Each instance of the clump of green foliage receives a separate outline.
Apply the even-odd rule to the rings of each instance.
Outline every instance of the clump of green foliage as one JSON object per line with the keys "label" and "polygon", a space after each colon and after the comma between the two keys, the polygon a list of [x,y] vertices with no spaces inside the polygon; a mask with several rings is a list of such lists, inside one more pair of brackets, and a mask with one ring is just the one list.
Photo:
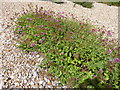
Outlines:
{"label": "clump of green foliage", "polygon": [[60,4],[64,4],[64,2],[55,2],[53,3]]}
{"label": "clump of green foliage", "polygon": [[120,1],[118,2],[99,2],[102,3],[106,4],[110,6],[120,6]]}
{"label": "clump of green foliage", "polygon": [[[69,1],[71,1],[76,4],[74,6],[77,4],[82,5],[84,7],[88,8],[92,8],[93,6],[93,2],[78,2],[71,0]],[[53,1],[55,3],[59,4],[63,4],[65,2],[57,1],[59,2]]]}
{"label": "clump of green foliage", "polygon": [[91,2],[73,2],[73,3],[81,5],[84,7],[88,8],[92,8],[93,7],[93,3]]}
{"label": "clump of green foliage", "polygon": [[60,12],[56,13],[51,10],[43,10],[42,8],[39,10],[36,8],[35,12],[32,12],[26,13],[17,20],[16,23],[15,34],[17,34],[19,39],[18,41],[20,44],[18,47],[29,53],[31,52],[35,52],[40,53],[44,55],[44,59],[40,65],[38,66],[41,68],[46,68],[48,69],[48,73],[53,75],[54,77],[55,75],[60,82],[60,85],[67,85],[68,87],[83,88],[114,88],[119,88],[119,70],[118,68],[120,61],[118,57],[118,50],[117,46],[114,42],[114,40],[108,40],[108,38],[103,36],[105,33],[111,36],[111,32],[102,31],[102,30],[95,28],[87,23],[85,23],[76,20],[75,16],[72,16],[73,19],[68,19],[64,14],[64,12]]}

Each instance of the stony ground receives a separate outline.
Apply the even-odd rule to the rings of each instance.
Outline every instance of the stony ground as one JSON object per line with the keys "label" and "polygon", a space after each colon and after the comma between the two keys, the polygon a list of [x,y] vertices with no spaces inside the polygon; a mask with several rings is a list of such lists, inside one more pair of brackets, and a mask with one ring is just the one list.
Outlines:
{"label": "stony ground", "polygon": [[[58,83],[58,81],[52,78],[50,77],[52,76],[47,75],[46,70],[41,69],[36,66],[42,61],[40,60],[44,59],[39,55],[36,53],[35,55],[27,54],[26,54],[19,49],[14,46],[18,44],[14,40],[18,38],[16,37],[15,37],[12,30],[12,26],[11,25],[14,25],[13,21],[11,19],[15,17],[16,17],[17,13],[22,13],[23,7],[26,9],[30,9],[28,7],[28,3],[30,2],[8,2],[8,0],[2,0],[2,2],[0,2],[0,24],[1,22],[0,29],[0,74],[0,87],[7,88],[7,87],[12,88],[43,88],[43,87],[47,88],[51,88],[55,87]],[[71,2],[68,2],[64,4],[57,4],[50,2],[41,2],[39,0],[31,0],[34,1],[39,1],[39,2],[32,2],[33,6],[34,9],[36,4],[37,5],[40,7],[42,7],[45,9],[51,9],[56,12],[60,11],[63,12],[69,16],[72,14],[78,17],[79,20],[83,20],[83,19],[87,20],[92,24],[98,26],[99,28],[103,28],[103,30],[109,30],[112,32],[114,32],[112,38],[118,39],[118,7],[112,6],[108,6],[104,4],[96,3],[94,3],[94,7],[91,9],[81,7],[83,6],[77,5],[74,8],[73,5],[75,5]],[[9,27],[9,24],[11,27],[7,28],[7,24]],[[21,0],[24,1],[30,1],[28,0]],[[20,0],[15,0],[18,1]],[[4,25],[3,27],[1,26]]]}

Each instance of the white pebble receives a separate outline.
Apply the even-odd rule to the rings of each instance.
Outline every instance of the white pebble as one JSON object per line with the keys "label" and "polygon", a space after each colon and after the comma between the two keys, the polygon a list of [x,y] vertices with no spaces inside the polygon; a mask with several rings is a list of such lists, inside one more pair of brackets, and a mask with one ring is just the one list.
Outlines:
{"label": "white pebble", "polygon": [[50,81],[48,79],[44,77],[44,79],[47,83],[48,82]]}
{"label": "white pebble", "polygon": [[47,85],[46,84],[46,82],[43,82],[43,86]]}
{"label": "white pebble", "polygon": [[40,57],[40,55],[36,55],[36,57]]}
{"label": "white pebble", "polygon": [[34,82],[31,81],[30,84],[33,85],[34,85]]}
{"label": "white pebble", "polygon": [[39,76],[38,75],[36,71],[33,71],[34,78],[35,77]]}
{"label": "white pebble", "polygon": [[41,84],[45,81],[40,80],[42,81],[39,81],[39,84]]}

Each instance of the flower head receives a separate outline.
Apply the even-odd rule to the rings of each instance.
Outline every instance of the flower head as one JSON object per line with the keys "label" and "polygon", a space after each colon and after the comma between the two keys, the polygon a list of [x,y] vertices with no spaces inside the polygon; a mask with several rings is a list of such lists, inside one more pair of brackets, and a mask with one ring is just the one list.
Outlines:
{"label": "flower head", "polygon": [[45,33],[43,32],[41,32],[41,35],[45,35]]}
{"label": "flower head", "polygon": [[61,55],[64,55],[64,52],[62,52]]}
{"label": "flower head", "polygon": [[60,17],[65,17],[62,15],[60,15]]}
{"label": "flower head", "polygon": [[115,47],[112,49],[117,50],[118,50],[118,47]]}
{"label": "flower head", "polygon": [[106,47],[106,44],[104,44],[102,45]]}
{"label": "flower head", "polygon": [[36,52],[31,52],[31,55],[34,55],[35,53]]}
{"label": "flower head", "polygon": [[18,31],[23,31],[19,29],[18,29]]}
{"label": "flower head", "polygon": [[21,35],[24,35],[24,32],[21,32]]}
{"label": "flower head", "polygon": [[114,63],[120,63],[120,59],[118,58],[114,58],[113,62],[114,60]]}
{"label": "flower head", "polygon": [[36,13],[33,14],[36,15]]}
{"label": "flower head", "polygon": [[21,26],[16,26],[18,28]]}
{"label": "flower head", "polygon": [[32,18],[30,18],[30,21],[32,21]]}
{"label": "flower head", "polygon": [[25,27],[29,27],[27,24]]}
{"label": "flower head", "polygon": [[114,63],[113,60],[109,60],[109,63],[112,63],[110,64]]}
{"label": "flower head", "polygon": [[26,20],[29,20],[29,18],[26,18]]}
{"label": "flower head", "polygon": [[45,13],[46,11],[47,10],[42,11]]}
{"label": "flower head", "polygon": [[69,32],[72,34],[73,34],[73,32]]}
{"label": "flower head", "polygon": [[31,43],[30,47],[31,46],[32,48],[35,44],[36,43]]}
{"label": "flower head", "polygon": [[59,22],[59,20],[54,20],[57,22]]}
{"label": "flower head", "polygon": [[105,31],[102,31],[102,33],[105,33]]}
{"label": "flower head", "polygon": [[108,40],[106,39],[102,39],[103,42],[106,42]]}
{"label": "flower head", "polygon": [[43,41],[45,38],[46,37],[42,37]]}
{"label": "flower head", "polygon": [[77,85],[80,86],[80,84]]}
{"label": "flower head", "polygon": [[100,32],[100,29],[98,29],[98,32]]}
{"label": "flower head", "polygon": [[112,36],[112,34],[109,30],[107,33],[107,35]]}
{"label": "flower head", "polygon": [[48,28],[45,28],[45,30],[48,30]]}
{"label": "flower head", "polygon": [[92,31],[96,31],[96,29],[92,29]]}
{"label": "flower head", "polygon": [[22,29],[26,28],[24,27],[23,25]]}
{"label": "flower head", "polygon": [[18,21],[18,23],[22,23],[22,21]]}
{"label": "flower head", "polygon": [[94,31],[89,31],[91,33]]}
{"label": "flower head", "polygon": [[82,25],[82,23],[79,23],[79,25]]}
{"label": "flower head", "polygon": [[36,36],[38,36],[38,34],[33,35]]}
{"label": "flower head", "polygon": [[39,43],[43,42],[41,41],[43,40],[39,40]]}
{"label": "flower head", "polygon": [[94,78],[96,78],[96,75],[91,76]]}
{"label": "flower head", "polygon": [[58,14],[61,14],[61,12],[58,12]]}
{"label": "flower head", "polygon": [[109,54],[112,53],[112,50],[110,49],[108,50]]}
{"label": "flower head", "polygon": [[101,69],[99,69],[99,72],[102,73],[104,71]]}

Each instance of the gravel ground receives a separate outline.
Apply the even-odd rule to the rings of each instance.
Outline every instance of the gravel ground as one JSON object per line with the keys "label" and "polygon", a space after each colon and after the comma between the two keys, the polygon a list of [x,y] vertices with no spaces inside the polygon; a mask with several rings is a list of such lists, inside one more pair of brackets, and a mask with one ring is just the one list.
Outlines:
{"label": "gravel ground", "polygon": [[[15,17],[15,11],[17,15],[17,13],[21,12],[23,7],[28,10],[28,6],[27,5],[29,0],[21,0],[27,2],[8,2],[8,0],[2,0],[4,1],[0,2],[0,24],[1,22],[0,29],[0,61],[1,59],[0,66],[0,87],[7,88],[51,88],[55,87],[58,83],[58,81],[47,74],[47,70],[45,70],[37,68],[37,65],[41,62],[43,58],[39,55],[37,53],[34,55],[26,54],[19,49],[14,46],[18,44],[14,40],[18,38],[14,36],[12,29],[12,26],[11,25],[15,25],[14,24],[11,19]],[[64,4],[56,4],[51,2],[43,1],[41,2],[38,0],[40,2],[32,2],[34,9],[35,5],[37,5],[46,9],[51,9],[56,12],[61,11],[61,12],[65,12],[68,16],[72,14],[78,17],[79,20],[83,20],[84,19],[90,21],[88,22],[96,26],[103,29],[104,30],[109,30],[112,32],[114,32],[112,37],[109,38],[113,38],[118,39],[118,7],[112,6],[108,6],[104,4],[98,3],[94,3],[94,7],[91,9],[81,7],[83,6],[75,5],[77,6],[73,7],[74,4],[72,2],[68,2]],[[11,27],[7,28],[6,29],[7,25],[9,25],[11,26]],[[2,26],[4,22],[4,26],[2,28],[1,24]],[[36,0],[31,0],[34,1],[38,1]]]}

